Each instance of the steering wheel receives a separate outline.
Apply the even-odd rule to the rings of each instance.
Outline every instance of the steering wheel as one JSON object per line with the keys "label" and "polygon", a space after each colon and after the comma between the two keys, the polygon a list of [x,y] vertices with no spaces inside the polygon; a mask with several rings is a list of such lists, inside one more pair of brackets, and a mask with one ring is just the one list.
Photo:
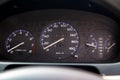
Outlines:
{"label": "steering wheel", "polygon": [[0,74],[0,80],[102,80],[102,77],[99,76],[95,74],[81,70],[74,69],[70,68],[66,68],[62,67],[63,68],[57,67],[47,67],[44,66],[40,67],[26,67],[14,69],[10,70]]}

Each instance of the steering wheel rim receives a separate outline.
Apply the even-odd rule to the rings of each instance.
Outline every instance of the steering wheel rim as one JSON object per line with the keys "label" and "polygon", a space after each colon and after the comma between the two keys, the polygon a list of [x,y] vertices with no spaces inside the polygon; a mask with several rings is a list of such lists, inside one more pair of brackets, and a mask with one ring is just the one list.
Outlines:
{"label": "steering wheel rim", "polygon": [[0,80],[102,80],[102,77],[99,76],[95,74],[81,70],[74,69],[70,68],[66,68],[62,67],[63,68],[57,67],[49,67],[43,66],[41,67],[25,67],[14,69],[9,70],[4,72],[0,74]]}

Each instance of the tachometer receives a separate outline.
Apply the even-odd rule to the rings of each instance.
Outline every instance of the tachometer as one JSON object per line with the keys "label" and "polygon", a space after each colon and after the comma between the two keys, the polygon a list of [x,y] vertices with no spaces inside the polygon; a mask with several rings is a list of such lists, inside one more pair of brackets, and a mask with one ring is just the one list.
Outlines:
{"label": "tachometer", "polygon": [[43,31],[42,36],[41,42],[42,44],[43,50],[47,53],[53,57],[57,59],[63,59],[71,55],[75,55],[74,54],[78,47],[79,43],[79,37],[77,32],[70,24],[62,22],[58,22],[51,24],[47,26],[47,28]]}
{"label": "tachometer", "polygon": [[35,42],[34,38],[31,33],[25,30],[17,30],[13,32],[12,32],[6,40],[5,45],[6,48],[8,53],[15,54],[15,53],[18,54],[25,53],[23,54],[29,53],[29,54],[34,52],[35,48]]}

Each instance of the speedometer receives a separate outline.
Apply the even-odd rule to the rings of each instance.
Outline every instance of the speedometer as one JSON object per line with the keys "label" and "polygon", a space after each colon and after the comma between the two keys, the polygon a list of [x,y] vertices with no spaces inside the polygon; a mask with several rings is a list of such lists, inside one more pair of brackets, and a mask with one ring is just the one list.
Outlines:
{"label": "speedometer", "polygon": [[42,36],[41,42],[42,44],[43,50],[47,53],[53,57],[57,59],[63,59],[71,55],[75,55],[75,53],[78,47],[79,43],[79,37],[77,32],[75,28],[69,24],[64,22],[57,22],[52,24],[51,24],[47,26],[45,30],[43,31]]}

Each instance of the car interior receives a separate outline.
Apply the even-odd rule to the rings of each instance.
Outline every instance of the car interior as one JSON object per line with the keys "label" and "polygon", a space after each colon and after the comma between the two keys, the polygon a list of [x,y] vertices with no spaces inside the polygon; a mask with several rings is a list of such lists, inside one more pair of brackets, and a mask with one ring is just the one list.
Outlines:
{"label": "car interior", "polygon": [[120,80],[120,22],[120,0],[0,0],[0,80]]}

